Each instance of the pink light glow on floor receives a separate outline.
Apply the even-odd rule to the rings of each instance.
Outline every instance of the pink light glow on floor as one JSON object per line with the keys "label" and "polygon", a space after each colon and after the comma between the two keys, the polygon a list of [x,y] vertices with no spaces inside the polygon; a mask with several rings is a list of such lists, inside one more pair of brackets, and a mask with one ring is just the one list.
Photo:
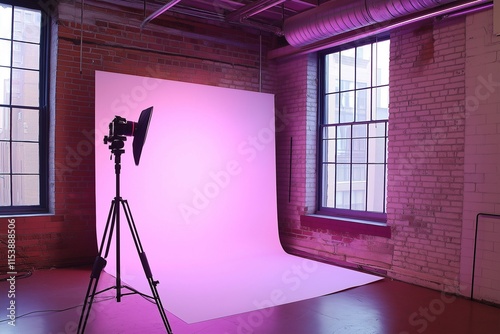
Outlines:
{"label": "pink light glow on floor", "polygon": [[[274,122],[274,95],[105,72],[96,72],[96,196],[98,238],[100,242],[115,189],[114,161],[110,161],[111,151],[102,142],[103,136],[108,134],[108,125],[116,115],[137,122],[141,110],[154,106],[153,114],[139,166],[134,165],[132,153],[132,137],[127,138],[121,166],[121,196],[128,201],[155,280],[159,280],[158,290],[165,308],[187,322],[191,323],[314,297],[376,281],[378,277],[304,259],[286,254],[280,245],[277,221]],[[121,223],[121,277],[124,282],[145,293],[150,293],[126,220],[122,214]],[[116,274],[114,237],[106,272]]]}

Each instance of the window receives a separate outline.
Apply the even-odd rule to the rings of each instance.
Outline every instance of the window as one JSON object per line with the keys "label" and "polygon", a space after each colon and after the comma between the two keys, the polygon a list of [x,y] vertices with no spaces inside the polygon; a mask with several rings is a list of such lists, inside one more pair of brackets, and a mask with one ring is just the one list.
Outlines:
{"label": "window", "polygon": [[18,214],[40,212],[46,212],[48,207],[48,118],[47,111],[48,35],[49,24],[46,14],[32,2],[8,1],[1,1],[0,6],[0,170],[0,213],[5,214]]}
{"label": "window", "polygon": [[319,164],[319,213],[357,219],[366,219],[376,221],[384,221],[386,216],[387,152],[389,92],[389,59],[390,43],[388,39],[364,45],[334,50],[320,55],[320,72],[323,76],[320,85],[319,143],[320,147]]}

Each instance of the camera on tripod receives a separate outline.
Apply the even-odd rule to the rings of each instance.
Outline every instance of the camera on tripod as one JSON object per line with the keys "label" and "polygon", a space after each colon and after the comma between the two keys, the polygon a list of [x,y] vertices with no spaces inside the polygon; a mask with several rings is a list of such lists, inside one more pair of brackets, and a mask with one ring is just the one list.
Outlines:
{"label": "camera on tripod", "polygon": [[138,122],[128,121],[124,117],[117,116],[109,123],[109,135],[104,137],[104,144],[110,144],[109,147],[113,153],[124,153],[123,147],[127,136],[134,136],[133,145],[133,152],[135,164],[138,165],[149,126],[150,120],[152,115],[153,107],[149,107],[141,112]]}

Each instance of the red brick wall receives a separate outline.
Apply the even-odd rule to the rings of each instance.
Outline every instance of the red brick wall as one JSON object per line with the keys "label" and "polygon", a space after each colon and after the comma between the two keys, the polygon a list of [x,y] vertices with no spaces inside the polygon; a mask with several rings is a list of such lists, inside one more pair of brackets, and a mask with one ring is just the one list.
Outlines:
{"label": "red brick wall", "polygon": [[[277,170],[277,182],[279,219],[284,233],[291,232],[287,228],[293,229],[296,225],[297,214],[306,211],[314,209],[314,197],[310,201],[310,186],[307,182],[311,176],[305,172],[308,163],[314,163],[315,157],[316,133],[316,98],[314,94],[308,96],[307,91],[309,87],[315,92],[316,70],[310,71],[310,65],[316,65],[316,55],[310,55],[281,60],[278,66],[277,82],[279,82],[276,95],[276,111],[278,115],[276,124]],[[308,145],[312,141],[312,147]],[[315,178],[313,173],[313,183]],[[309,151],[313,148],[314,152]]]}
{"label": "red brick wall", "polygon": [[[500,215],[500,73],[500,36],[493,35],[493,11],[484,11],[467,17],[466,45],[468,50],[466,60],[466,85],[465,102],[466,112],[464,178],[464,197],[462,239],[461,280],[464,284],[466,295],[470,295],[470,283],[472,279],[472,271],[476,215],[480,213]],[[478,231],[474,288],[474,298],[500,304],[500,217],[492,218],[481,214],[478,221]]]}
{"label": "red brick wall", "polygon": [[277,111],[285,113],[287,122],[277,134],[278,208],[278,214],[282,245],[286,251],[330,262],[354,267],[367,265],[379,269],[386,269],[390,266],[393,246],[388,244],[386,238],[363,235],[349,231],[339,231],[325,227],[318,228],[306,226],[301,223],[301,215],[314,214],[316,207],[316,194],[317,106],[317,56],[313,54],[282,59],[277,66],[277,80],[282,84],[277,87]]}
{"label": "red brick wall", "polygon": [[[293,115],[286,131],[278,134],[278,193],[279,213],[282,242],[288,251],[343,265],[386,272],[389,276],[418,284],[440,289],[456,289],[458,284],[464,180],[465,56],[465,26],[463,17],[439,22],[428,21],[399,29],[391,33],[391,96],[390,113],[387,223],[391,230],[391,239],[357,231],[329,228],[327,222],[320,227],[313,227],[301,221],[300,216],[305,213],[314,213],[315,166],[314,149],[309,143],[315,132],[315,107],[308,108],[308,101],[315,97],[314,91],[308,89],[306,78],[316,76],[313,56],[296,57],[281,61],[278,67],[278,82],[292,82],[277,90],[278,106]],[[289,156],[289,137],[293,137],[293,160],[290,202],[288,198]]]}
{"label": "red brick wall", "polygon": [[[254,91],[272,92],[274,84],[271,65],[264,57],[273,40],[272,36],[262,36],[262,67],[260,63],[259,33],[255,31],[221,25],[220,27],[209,26],[203,22],[188,24],[184,18],[164,14],[160,20],[168,28],[160,28],[151,23],[141,32],[139,27],[143,17],[142,12],[122,11],[117,8],[104,9],[86,5],[84,13],[82,60],[80,57],[80,9],[72,2],[63,2],[59,6],[59,16],[54,43],[56,47],[52,51],[57,57],[57,68],[52,69],[55,82],[55,147],[55,215],[36,217],[15,217],[17,237],[18,268],[38,268],[91,263],[96,255],[95,215],[94,128],[94,110],[95,70],[107,71]],[[0,240],[6,240],[8,218],[0,218]],[[0,258],[2,266],[7,263],[6,259]]]}
{"label": "red brick wall", "polygon": [[446,286],[456,288],[458,282],[461,245],[461,230],[464,181],[465,100],[465,17],[438,22],[428,21],[391,33],[391,65],[390,82],[391,86],[389,128],[388,193],[388,222],[392,227],[393,260],[390,275],[395,278],[439,288]]}

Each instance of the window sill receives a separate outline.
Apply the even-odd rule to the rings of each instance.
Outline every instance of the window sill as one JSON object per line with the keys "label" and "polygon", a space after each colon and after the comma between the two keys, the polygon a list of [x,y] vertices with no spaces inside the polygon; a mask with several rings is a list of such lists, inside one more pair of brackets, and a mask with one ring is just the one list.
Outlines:
{"label": "window sill", "polygon": [[347,233],[358,236],[359,235],[367,235],[387,238],[391,238],[391,231],[390,227],[382,223],[373,222],[362,220],[351,219],[342,217],[337,217],[313,214],[311,215],[300,215],[300,221],[302,226],[313,228],[317,228],[329,230],[341,233]]}

